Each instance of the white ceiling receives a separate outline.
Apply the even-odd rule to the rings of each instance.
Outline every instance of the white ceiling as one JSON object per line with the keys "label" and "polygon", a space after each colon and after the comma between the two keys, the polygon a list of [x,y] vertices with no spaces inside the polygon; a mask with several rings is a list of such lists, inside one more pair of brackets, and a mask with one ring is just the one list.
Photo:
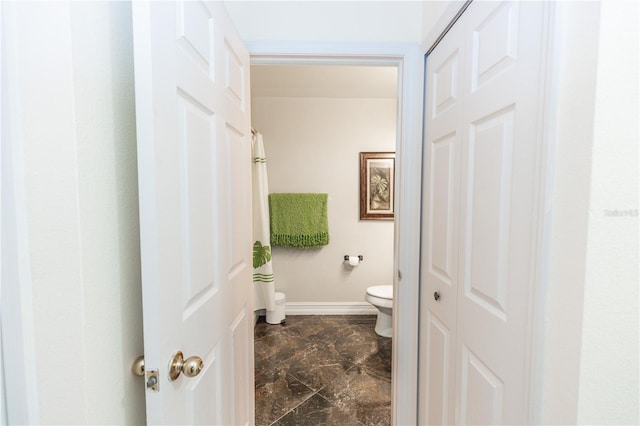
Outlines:
{"label": "white ceiling", "polygon": [[301,65],[279,64],[277,65],[251,65],[251,91],[252,97],[313,97],[336,98],[397,98],[397,66],[357,66],[335,65]]}

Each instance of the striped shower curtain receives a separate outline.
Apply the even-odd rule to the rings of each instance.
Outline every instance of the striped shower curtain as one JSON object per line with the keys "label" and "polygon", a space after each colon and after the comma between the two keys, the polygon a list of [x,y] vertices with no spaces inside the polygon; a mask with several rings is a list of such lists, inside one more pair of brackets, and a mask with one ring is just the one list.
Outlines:
{"label": "striped shower curtain", "polygon": [[269,221],[268,188],[267,167],[262,134],[254,132],[252,145],[253,169],[253,233],[254,237],[253,254],[253,268],[254,310],[265,309],[269,311],[275,310],[275,290],[273,269],[272,265]]}

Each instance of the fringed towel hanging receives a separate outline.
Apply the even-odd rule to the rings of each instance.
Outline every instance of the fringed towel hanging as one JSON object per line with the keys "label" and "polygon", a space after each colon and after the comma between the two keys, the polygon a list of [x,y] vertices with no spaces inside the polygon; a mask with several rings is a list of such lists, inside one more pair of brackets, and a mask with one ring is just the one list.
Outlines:
{"label": "fringed towel hanging", "polygon": [[269,311],[275,310],[275,287],[273,269],[271,257],[271,246],[269,230],[268,183],[266,159],[263,142],[263,138],[260,133],[254,132],[253,137],[252,153],[253,157],[253,232],[254,236],[253,253],[253,259],[254,309],[265,309]]}
{"label": "fringed towel hanging", "polygon": [[307,248],[322,246],[329,244],[329,238],[327,212],[328,194],[304,193],[274,193],[269,195],[270,220],[271,232],[271,244],[276,246]]}

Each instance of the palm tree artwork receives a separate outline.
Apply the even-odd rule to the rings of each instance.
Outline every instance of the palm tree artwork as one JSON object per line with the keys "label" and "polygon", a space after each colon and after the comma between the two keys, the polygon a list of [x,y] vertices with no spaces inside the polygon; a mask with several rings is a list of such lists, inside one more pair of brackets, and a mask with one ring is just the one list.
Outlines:
{"label": "palm tree artwork", "polygon": [[395,152],[360,152],[360,220],[394,220],[394,188],[395,156]]}
{"label": "palm tree artwork", "polygon": [[371,167],[370,172],[370,210],[390,210],[390,190],[389,186],[390,178],[390,168],[386,167]]}

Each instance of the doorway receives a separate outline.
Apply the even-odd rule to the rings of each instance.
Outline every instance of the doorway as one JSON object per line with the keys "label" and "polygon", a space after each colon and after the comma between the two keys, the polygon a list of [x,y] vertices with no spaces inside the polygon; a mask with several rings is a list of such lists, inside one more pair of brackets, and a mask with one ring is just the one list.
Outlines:
{"label": "doorway", "polygon": [[392,423],[403,424],[415,422],[417,385],[418,293],[418,262],[413,254],[419,251],[419,234],[415,232],[420,222],[420,174],[421,132],[421,122],[410,117],[421,116],[422,106],[421,96],[422,90],[423,62],[419,47],[409,43],[397,43],[385,45],[364,43],[351,44],[329,43],[316,44],[302,43],[277,43],[262,41],[247,44],[252,65],[274,64],[329,64],[347,66],[392,66],[398,69],[398,99],[396,165],[396,204],[393,251],[394,308],[393,323],[394,328],[392,374],[394,379],[392,385]]}
{"label": "doorway", "polygon": [[[377,310],[363,299],[368,287],[393,283],[394,219],[362,220],[360,216],[360,152],[395,152],[398,132],[398,67],[394,65],[288,64],[260,64],[251,67],[252,124],[264,139],[270,193],[327,193],[330,243],[322,248],[302,250],[275,246],[271,250],[277,291],[286,294],[288,319],[285,326],[270,326],[260,321],[256,328],[255,360],[256,366],[256,424],[297,423],[321,405],[323,413],[336,421],[374,424],[390,422],[391,368],[391,339],[379,337],[373,332]],[[350,266],[343,261],[345,255],[362,255],[363,261],[357,266]],[[367,401],[375,402],[375,409],[362,405]]]}

